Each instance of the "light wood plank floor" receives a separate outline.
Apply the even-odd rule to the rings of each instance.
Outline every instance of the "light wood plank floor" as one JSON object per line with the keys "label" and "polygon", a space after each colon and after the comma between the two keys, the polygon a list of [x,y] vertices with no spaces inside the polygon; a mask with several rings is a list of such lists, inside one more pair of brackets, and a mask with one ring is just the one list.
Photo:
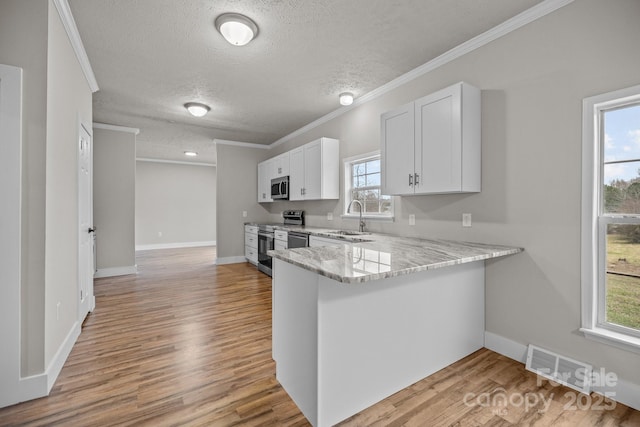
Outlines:
{"label": "light wood plank floor", "polygon": [[[108,426],[112,425],[151,426],[309,425],[274,377],[275,367],[271,357],[271,280],[248,264],[214,266],[215,248],[191,248],[177,250],[142,251],[137,253],[138,275],[95,280],[97,307],[85,322],[82,332],[49,397],[0,409],[0,425],[59,426]],[[640,426],[640,413],[619,404],[609,411],[610,401],[600,402],[596,395],[571,402],[575,393],[563,387],[554,387],[546,382],[538,386],[534,375],[524,370],[522,365],[488,350],[483,349],[447,368],[403,390],[343,422],[342,426],[509,426],[518,425],[555,426]],[[506,397],[508,404],[503,407],[501,397]]]}

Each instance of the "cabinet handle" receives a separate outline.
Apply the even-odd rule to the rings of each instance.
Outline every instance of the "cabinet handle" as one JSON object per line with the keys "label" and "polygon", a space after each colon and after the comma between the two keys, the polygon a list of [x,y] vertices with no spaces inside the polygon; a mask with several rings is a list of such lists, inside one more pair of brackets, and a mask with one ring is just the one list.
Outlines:
{"label": "cabinet handle", "polygon": [[414,180],[416,187],[419,183],[419,174],[415,173],[415,178]]}
{"label": "cabinet handle", "polygon": [[413,186],[413,174],[409,174],[409,186]]}
{"label": "cabinet handle", "polygon": [[304,193],[303,192],[303,188],[300,189],[301,197]]}

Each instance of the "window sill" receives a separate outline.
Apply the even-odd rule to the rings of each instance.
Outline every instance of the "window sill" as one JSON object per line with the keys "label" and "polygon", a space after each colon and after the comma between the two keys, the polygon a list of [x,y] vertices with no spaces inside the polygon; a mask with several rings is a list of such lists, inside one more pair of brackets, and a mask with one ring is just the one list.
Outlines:
{"label": "window sill", "polygon": [[611,345],[631,352],[640,353],[640,338],[635,337],[620,333],[601,328],[580,328],[580,331],[589,339],[602,343]]}
{"label": "window sill", "polygon": [[[386,216],[370,215],[366,215],[366,214],[361,217],[365,220],[385,221],[386,222],[394,222],[394,216]],[[341,218],[346,219],[353,219],[357,220],[360,218],[359,214],[343,214],[342,213]]]}

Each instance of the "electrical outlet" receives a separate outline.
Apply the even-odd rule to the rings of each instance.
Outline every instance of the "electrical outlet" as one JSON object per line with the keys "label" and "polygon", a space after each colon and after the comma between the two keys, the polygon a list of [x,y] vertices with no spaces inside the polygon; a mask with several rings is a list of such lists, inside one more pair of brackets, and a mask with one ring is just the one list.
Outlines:
{"label": "electrical outlet", "polygon": [[470,213],[463,213],[462,216],[462,226],[465,227],[471,227],[472,225],[472,214]]}
{"label": "electrical outlet", "polygon": [[162,237],[162,233],[160,230],[158,233],[158,237]]}
{"label": "electrical outlet", "polygon": [[242,211],[242,217],[245,218],[249,215],[248,214],[247,211]]}
{"label": "electrical outlet", "polygon": [[410,226],[414,226],[415,224],[415,214],[410,214],[409,217],[409,224]]}
{"label": "electrical outlet", "polygon": [[333,219],[333,214],[332,212],[328,212],[327,215],[327,219],[328,221],[332,221]]}

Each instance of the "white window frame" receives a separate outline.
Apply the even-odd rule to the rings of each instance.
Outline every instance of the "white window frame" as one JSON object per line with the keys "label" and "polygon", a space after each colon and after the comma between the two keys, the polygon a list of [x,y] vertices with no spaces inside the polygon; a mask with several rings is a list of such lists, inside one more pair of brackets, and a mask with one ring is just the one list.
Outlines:
{"label": "white window frame", "polygon": [[[351,164],[366,161],[381,157],[381,153],[378,149],[377,151],[367,153],[343,159],[344,180],[343,197],[344,201],[342,218],[348,218],[359,219],[359,212],[353,210],[351,213],[347,213],[347,209],[352,200],[351,195],[352,183]],[[378,214],[372,213],[363,214],[363,218],[372,220],[389,221],[393,221],[395,209],[393,196],[391,196],[391,212],[387,214],[383,213]]]}
{"label": "white window frame", "polygon": [[601,206],[603,202],[602,192],[603,162],[604,152],[601,141],[605,138],[602,120],[604,112],[640,102],[640,85],[583,99],[582,183],[582,214],[581,277],[582,311],[580,331],[588,338],[628,350],[640,353],[640,335],[637,330],[605,322],[605,311],[606,239],[607,225],[613,223],[640,223],[640,215],[601,215]]}

